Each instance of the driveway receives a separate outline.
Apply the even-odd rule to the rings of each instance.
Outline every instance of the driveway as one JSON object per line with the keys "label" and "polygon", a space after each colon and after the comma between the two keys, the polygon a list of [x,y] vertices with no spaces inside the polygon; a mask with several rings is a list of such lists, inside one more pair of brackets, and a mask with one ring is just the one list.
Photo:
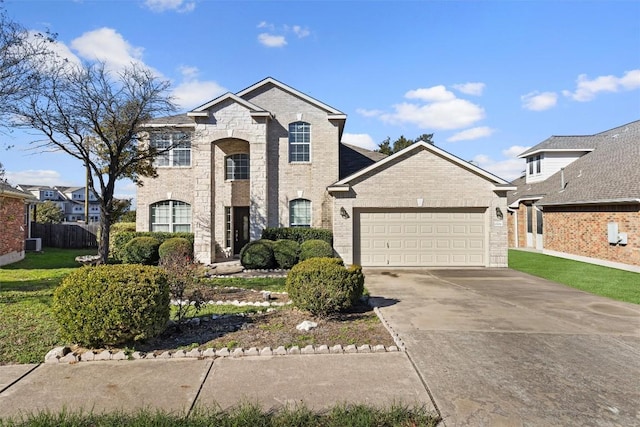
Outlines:
{"label": "driveway", "polygon": [[365,285],[380,306],[382,314],[406,345],[408,355],[425,383],[447,426],[640,426],[640,306],[602,298],[552,282],[507,269],[388,270],[367,269]]}

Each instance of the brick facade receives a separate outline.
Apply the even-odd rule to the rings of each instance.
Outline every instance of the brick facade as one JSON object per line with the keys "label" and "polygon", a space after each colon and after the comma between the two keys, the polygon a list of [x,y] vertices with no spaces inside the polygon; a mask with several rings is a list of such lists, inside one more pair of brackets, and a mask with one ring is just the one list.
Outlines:
{"label": "brick facade", "polygon": [[19,198],[7,197],[0,194],[0,226],[3,230],[0,234],[0,266],[13,262],[18,261],[24,258],[25,233],[24,220],[25,209],[24,200]]}

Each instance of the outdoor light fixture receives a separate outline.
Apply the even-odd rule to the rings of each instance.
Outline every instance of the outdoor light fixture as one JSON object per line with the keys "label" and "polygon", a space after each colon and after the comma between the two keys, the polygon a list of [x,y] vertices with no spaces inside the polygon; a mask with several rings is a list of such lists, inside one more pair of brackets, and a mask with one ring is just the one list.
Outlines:
{"label": "outdoor light fixture", "polygon": [[340,214],[342,218],[347,219],[350,217],[348,213],[343,206],[342,208],[341,206],[340,210]]}
{"label": "outdoor light fixture", "polygon": [[496,216],[498,220],[503,220],[503,213],[499,207],[496,207]]}

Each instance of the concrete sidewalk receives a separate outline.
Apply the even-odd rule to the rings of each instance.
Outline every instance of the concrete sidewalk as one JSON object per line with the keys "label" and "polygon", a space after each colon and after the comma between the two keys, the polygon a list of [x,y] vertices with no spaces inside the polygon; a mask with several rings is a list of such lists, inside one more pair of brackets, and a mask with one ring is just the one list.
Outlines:
{"label": "concrete sidewalk", "polygon": [[321,410],[339,403],[360,403],[375,406],[389,405],[393,403],[421,406],[434,410],[428,393],[405,353],[389,353],[268,356],[195,360],[153,360],[88,362],[73,364],[53,364],[0,366],[0,418],[46,410],[59,413],[62,409],[100,412],[119,410],[156,409],[185,414],[196,408],[228,408],[243,402],[258,403],[266,409],[303,403],[310,409]]}

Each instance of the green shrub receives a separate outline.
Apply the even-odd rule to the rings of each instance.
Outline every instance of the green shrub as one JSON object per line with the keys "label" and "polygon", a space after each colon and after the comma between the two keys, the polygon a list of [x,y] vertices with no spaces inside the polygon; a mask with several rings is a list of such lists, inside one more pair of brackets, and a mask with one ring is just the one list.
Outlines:
{"label": "green shrub", "polygon": [[344,267],[342,260],[335,258],[313,258],[301,262],[292,268],[287,277],[286,288],[290,298],[295,306],[301,309],[306,310],[314,314],[325,315],[345,310],[357,302],[362,294],[364,287],[364,278],[360,266],[353,266],[348,269]]}
{"label": "green shrub", "polygon": [[136,230],[136,223],[134,222],[117,222],[119,223],[115,223],[111,224],[110,230],[110,234],[114,234],[126,231],[129,232],[135,232]]}
{"label": "green shrub", "polygon": [[323,240],[332,245],[333,243],[333,235],[331,230],[317,228],[299,227],[284,227],[282,228],[270,227],[263,230],[262,235],[262,239],[266,239],[275,241],[283,239],[298,241],[299,245],[308,240]]}
{"label": "green shrub", "polygon": [[284,239],[282,239],[275,242],[273,246],[274,257],[278,268],[285,269],[289,269],[298,263],[300,254],[300,245],[296,241]]}
{"label": "green shrub", "polygon": [[137,237],[129,241],[125,246],[122,261],[127,264],[134,264],[157,265],[159,258],[159,252],[160,241],[152,237]]}
{"label": "green shrub", "polygon": [[275,267],[275,261],[273,247],[274,242],[269,240],[262,239],[250,242],[241,249],[240,256],[241,264],[248,269],[270,269]]}
{"label": "green shrub", "polygon": [[318,257],[329,258],[334,257],[334,253],[333,249],[331,245],[325,241],[321,240],[308,240],[301,244],[300,260],[303,261],[310,258]]}
{"label": "green shrub", "polygon": [[137,237],[154,237],[161,243],[171,238],[180,237],[185,238],[190,241],[193,247],[194,238],[194,234],[185,232],[172,233],[168,232],[147,232],[121,231],[123,232],[111,233],[110,237],[113,241],[110,245],[110,255],[113,260],[119,262],[123,261],[124,248],[128,242]]}
{"label": "green shrub", "polygon": [[61,285],[54,292],[52,306],[53,315],[60,326],[62,338],[71,343],[93,346],[115,345],[131,341],[138,341],[154,337],[163,331],[169,318],[170,309],[169,291],[166,273],[156,267],[137,265],[102,265],[97,267],[83,267],[72,272],[64,278]]}
{"label": "green shrub", "polygon": [[170,258],[181,258],[187,262],[191,262],[193,259],[193,245],[188,239],[180,237],[175,237],[165,241],[160,245],[158,250],[160,263],[162,264],[163,260]]}

